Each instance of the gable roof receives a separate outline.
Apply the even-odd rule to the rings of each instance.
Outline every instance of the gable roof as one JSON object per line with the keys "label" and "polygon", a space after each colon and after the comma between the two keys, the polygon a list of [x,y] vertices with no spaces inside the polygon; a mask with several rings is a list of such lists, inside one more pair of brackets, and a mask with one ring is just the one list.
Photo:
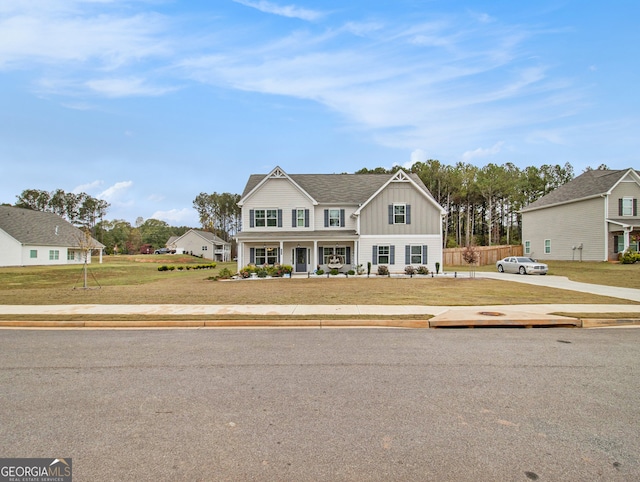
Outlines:
{"label": "gable roof", "polygon": [[[389,174],[290,174],[286,176],[294,182],[314,200],[321,204],[361,204],[366,202],[397,175],[397,173]],[[253,192],[259,184],[263,183],[269,175],[259,174],[253,174],[249,178],[242,195],[242,200]],[[417,174],[402,172],[435,203],[438,204]]]}
{"label": "gable roof", "polygon": [[555,205],[568,203],[609,194],[614,187],[628,174],[635,177],[637,182],[640,180],[639,173],[631,169],[623,170],[593,170],[587,171],[565,184],[555,190],[523,208],[521,212],[538,209]]}
{"label": "gable roof", "polygon": [[211,232],[193,229],[191,229],[185,233],[181,236],[173,240],[173,243],[177,243],[177,241],[185,236],[190,233],[193,233],[212,243],[217,244],[230,244],[229,242],[225,241]]}
{"label": "gable roof", "polygon": [[[23,245],[36,245],[80,248],[85,236],[83,232],[61,217],[54,213],[37,211],[9,206],[0,206],[0,228]],[[90,238],[91,248],[104,248],[105,246],[93,238]]]}

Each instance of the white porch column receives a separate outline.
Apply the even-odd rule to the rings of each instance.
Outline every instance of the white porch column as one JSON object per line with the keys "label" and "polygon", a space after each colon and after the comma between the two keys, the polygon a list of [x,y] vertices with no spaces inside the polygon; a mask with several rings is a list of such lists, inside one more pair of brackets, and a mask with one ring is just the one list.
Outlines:
{"label": "white porch column", "polygon": [[244,242],[238,242],[237,247],[237,271],[239,272],[243,266]]}
{"label": "white porch column", "polygon": [[312,267],[313,267],[312,271],[315,271],[316,267],[320,264],[318,259],[318,244],[317,240],[314,240],[313,245],[313,253],[311,257],[313,260]]}
{"label": "white porch column", "polygon": [[284,264],[284,243],[285,242],[281,241],[279,243],[279,264],[282,265]]}
{"label": "white porch column", "polygon": [[631,227],[625,227],[623,230],[624,248],[623,252],[625,252],[629,249],[630,245],[630,239]]}

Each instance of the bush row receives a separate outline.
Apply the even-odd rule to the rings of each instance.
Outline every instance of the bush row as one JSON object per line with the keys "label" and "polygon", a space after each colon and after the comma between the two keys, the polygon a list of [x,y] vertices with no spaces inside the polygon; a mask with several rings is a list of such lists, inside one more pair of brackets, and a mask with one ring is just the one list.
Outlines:
{"label": "bush row", "polygon": [[185,269],[187,270],[196,269],[196,270],[203,269],[212,269],[216,267],[215,261],[214,263],[195,265],[177,266],[177,267],[169,265],[170,266],[164,265],[158,267],[158,271],[172,271],[177,270],[181,271]]}

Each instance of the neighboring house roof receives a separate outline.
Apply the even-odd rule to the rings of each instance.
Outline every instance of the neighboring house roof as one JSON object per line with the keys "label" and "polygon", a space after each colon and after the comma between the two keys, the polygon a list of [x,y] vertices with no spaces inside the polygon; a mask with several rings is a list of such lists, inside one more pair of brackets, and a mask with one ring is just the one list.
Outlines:
{"label": "neighboring house roof", "polygon": [[593,170],[587,171],[569,182],[561,186],[555,190],[523,208],[521,212],[533,210],[595,197],[607,194],[629,173],[638,180],[640,179],[638,172],[631,169],[623,170]]}
{"label": "neighboring house roof", "polygon": [[[288,174],[287,176],[317,202],[321,204],[361,204],[368,200],[386,183],[396,175],[395,172],[390,174]],[[240,204],[252,193],[259,184],[263,182],[268,175],[262,174],[253,174],[249,178],[242,195]],[[435,200],[425,185],[416,173],[407,173],[407,176],[435,202]]]}
{"label": "neighboring house roof", "polygon": [[221,245],[227,245],[231,243],[225,241],[211,232],[191,229],[174,241],[174,242],[190,233],[196,234],[208,241],[214,244]]}
{"label": "neighboring house roof", "polygon": [[175,236],[175,235],[169,238],[166,243],[165,246],[168,247],[175,243],[176,240],[179,239],[179,236]]}
{"label": "neighboring house roof", "polygon": [[[80,248],[85,238],[84,232],[56,214],[8,206],[0,206],[0,228],[23,245],[58,246]],[[105,246],[93,238],[90,238],[90,248],[104,248]]]}

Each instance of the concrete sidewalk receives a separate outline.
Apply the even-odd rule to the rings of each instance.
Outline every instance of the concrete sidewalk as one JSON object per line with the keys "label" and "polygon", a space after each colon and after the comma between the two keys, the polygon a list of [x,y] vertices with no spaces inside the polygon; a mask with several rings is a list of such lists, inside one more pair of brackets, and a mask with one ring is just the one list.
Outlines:
{"label": "concrete sidewalk", "polygon": [[[569,326],[634,324],[640,320],[634,320],[632,315],[640,312],[640,306],[624,304],[557,304],[466,306],[366,305],[185,305],[169,304],[125,305],[0,305],[0,315],[47,315],[47,321],[0,321],[0,327],[189,327],[298,326],[318,327],[339,326],[433,327],[460,326]],[[155,316],[181,316],[181,320],[105,320],[69,321],[55,320],[70,315],[75,315],[91,317],[97,315],[112,315],[115,319],[120,315],[139,315],[147,318]],[[575,317],[552,315],[558,313],[630,313],[629,319],[619,321],[609,320],[590,322]],[[243,316],[241,320],[235,319],[189,320],[188,316]],[[260,319],[264,315],[277,317],[282,315],[282,320]],[[369,320],[361,317],[374,316]]]}

